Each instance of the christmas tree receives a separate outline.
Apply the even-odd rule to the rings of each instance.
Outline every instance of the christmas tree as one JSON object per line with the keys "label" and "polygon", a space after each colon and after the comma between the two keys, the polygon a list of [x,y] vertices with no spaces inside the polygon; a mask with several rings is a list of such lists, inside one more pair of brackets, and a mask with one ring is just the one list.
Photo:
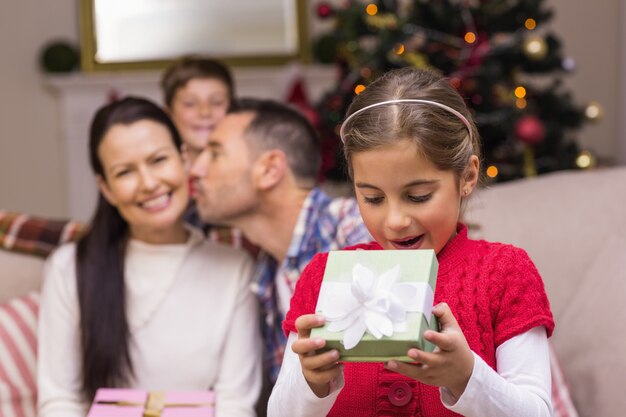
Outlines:
{"label": "christmas tree", "polygon": [[579,148],[574,135],[584,122],[598,118],[602,111],[594,101],[584,108],[576,105],[570,92],[566,91],[560,78],[575,69],[574,59],[563,56],[560,42],[555,34],[540,29],[552,18],[552,12],[544,7],[543,0],[381,0],[376,1],[348,1],[339,7],[321,1],[316,6],[319,19],[334,19],[333,29],[315,40],[314,51],[319,62],[338,64],[340,75],[335,88],[328,92],[316,106],[319,113],[323,147],[325,176],[334,180],[344,179],[345,171],[342,161],[338,128],[353,97],[386,70],[407,66],[436,69],[445,75],[466,100],[475,118],[483,143],[483,170],[492,181],[504,181],[562,169],[587,168],[593,165],[593,155]]}

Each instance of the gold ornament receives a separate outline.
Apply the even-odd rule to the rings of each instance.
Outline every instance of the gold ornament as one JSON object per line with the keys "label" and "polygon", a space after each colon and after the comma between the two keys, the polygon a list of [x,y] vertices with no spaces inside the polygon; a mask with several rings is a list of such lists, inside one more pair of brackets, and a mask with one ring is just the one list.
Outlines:
{"label": "gold ornament", "polygon": [[394,14],[389,13],[383,14],[369,15],[365,17],[365,22],[369,25],[379,29],[395,29],[398,24],[398,19]]}
{"label": "gold ornament", "polygon": [[402,55],[402,57],[407,63],[416,68],[425,68],[429,66],[428,58],[426,55],[414,52],[407,52]]}
{"label": "gold ornament", "polygon": [[534,61],[538,61],[542,59],[546,56],[548,52],[548,48],[547,44],[544,39],[540,36],[529,36],[524,40],[523,45],[523,51],[526,56],[530,59]]}
{"label": "gold ornament", "polygon": [[576,159],[576,165],[581,169],[586,169],[593,168],[596,164],[596,160],[593,154],[586,150],[582,150],[579,154]]}
{"label": "gold ornament", "polygon": [[604,115],[604,111],[602,106],[599,102],[595,101],[590,101],[585,110],[585,115],[587,119],[593,122],[596,122],[602,119]]}

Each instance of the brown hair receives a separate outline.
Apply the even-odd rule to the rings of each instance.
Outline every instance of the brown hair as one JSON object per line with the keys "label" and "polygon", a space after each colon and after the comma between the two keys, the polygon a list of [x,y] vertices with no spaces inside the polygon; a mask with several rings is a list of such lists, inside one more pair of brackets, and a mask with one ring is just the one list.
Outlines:
{"label": "brown hair", "polygon": [[177,90],[186,85],[191,79],[216,79],[222,81],[228,88],[230,104],[232,104],[234,96],[234,83],[229,69],[223,64],[216,60],[209,58],[196,55],[189,55],[180,58],[165,70],[161,80],[161,87],[164,98],[164,103],[170,107]]}
{"label": "brown hair", "polygon": [[302,186],[314,186],[317,182],[317,178],[321,164],[321,156],[319,138],[315,130],[305,116],[295,108],[272,100],[245,98],[235,101],[231,114],[251,112],[254,116],[245,132],[246,141],[259,150],[263,151],[274,149],[281,149],[286,155],[289,168]]}
{"label": "brown hair", "polygon": [[399,103],[387,104],[363,111],[348,120],[344,128],[344,151],[350,176],[353,175],[351,160],[353,154],[385,145],[401,139],[410,139],[415,142],[419,151],[440,170],[453,171],[458,178],[462,179],[471,155],[477,155],[480,161],[479,134],[463,99],[445,78],[431,71],[413,68],[404,68],[388,72],[369,85],[362,93],[356,96],[348,109],[347,117],[367,106],[389,100],[406,99],[420,99],[433,101],[447,106],[461,113],[469,122],[469,129],[460,118],[448,110],[426,103]]}

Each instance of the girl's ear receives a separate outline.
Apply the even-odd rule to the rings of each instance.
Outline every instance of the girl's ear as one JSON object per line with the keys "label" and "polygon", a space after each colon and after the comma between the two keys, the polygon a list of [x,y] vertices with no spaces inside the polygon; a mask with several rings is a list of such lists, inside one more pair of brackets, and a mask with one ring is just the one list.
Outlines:
{"label": "girl's ear", "polygon": [[283,180],[288,170],[288,166],[286,154],[282,150],[274,149],[262,153],[254,163],[252,173],[254,182],[259,189],[264,190],[271,189]]}
{"label": "girl's ear", "polygon": [[460,188],[462,197],[468,197],[474,189],[478,185],[480,163],[478,158],[476,155],[472,155],[469,160],[462,179],[461,180]]}
{"label": "girl's ear", "polygon": [[96,175],[96,182],[98,187],[100,191],[104,197],[112,206],[116,206],[117,204],[116,200],[114,196],[104,178],[100,175]]}

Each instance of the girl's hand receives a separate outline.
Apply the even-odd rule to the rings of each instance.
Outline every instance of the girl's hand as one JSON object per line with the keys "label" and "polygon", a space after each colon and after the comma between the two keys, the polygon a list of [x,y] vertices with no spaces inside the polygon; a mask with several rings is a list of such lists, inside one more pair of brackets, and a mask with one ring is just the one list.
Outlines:
{"label": "girl's hand", "polygon": [[417,364],[406,363],[392,360],[386,364],[386,368],[415,379],[425,384],[447,388],[456,399],[462,395],[472,374],[474,362],[474,356],[454,316],[446,303],[440,303],[433,307],[433,314],[438,318],[441,331],[437,332],[430,330],[424,332],[424,338],[437,346],[432,353],[425,352],[415,349],[409,349],[408,354]]}
{"label": "girl's hand", "polygon": [[298,338],[292,345],[292,349],[299,357],[303,373],[305,378],[312,390],[318,397],[322,398],[328,395],[330,391],[330,382],[339,376],[343,368],[338,364],[339,352],[335,349],[319,354],[315,350],[325,347],[326,341],[322,338],[310,338],[310,333],[312,328],[321,327],[324,323],[324,318],[321,316],[310,314],[301,316],[295,321],[295,325],[298,332]]}

